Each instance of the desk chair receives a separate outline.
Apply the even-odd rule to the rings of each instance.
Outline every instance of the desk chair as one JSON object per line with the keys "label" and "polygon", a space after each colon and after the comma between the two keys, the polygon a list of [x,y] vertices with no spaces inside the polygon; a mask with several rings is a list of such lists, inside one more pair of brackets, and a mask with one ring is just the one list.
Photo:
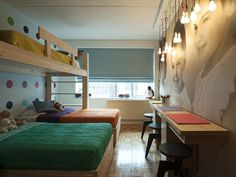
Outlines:
{"label": "desk chair", "polygon": [[141,137],[142,140],[146,129],[146,128],[149,124],[153,122],[152,119],[154,117],[153,113],[145,113],[144,116],[147,120],[144,120],[143,125]]}
{"label": "desk chair", "polygon": [[164,177],[166,171],[173,170],[175,174],[176,175],[180,174],[180,177],[189,177],[188,171],[183,165],[183,159],[186,158],[190,157],[192,154],[192,149],[188,146],[184,144],[180,143],[165,143],[160,145],[159,150],[160,152],[168,157],[173,159],[175,161],[160,161],[158,170],[157,175],[157,177]]}

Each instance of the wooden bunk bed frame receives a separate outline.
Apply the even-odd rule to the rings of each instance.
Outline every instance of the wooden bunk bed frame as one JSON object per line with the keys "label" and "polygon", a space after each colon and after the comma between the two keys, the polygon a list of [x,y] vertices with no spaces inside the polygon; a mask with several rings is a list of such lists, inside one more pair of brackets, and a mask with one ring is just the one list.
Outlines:
{"label": "wooden bunk bed frame", "polygon": [[[41,27],[39,27],[39,33],[40,37],[46,41],[44,46],[45,50],[44,56],[39,55],[24,49],[19,48],[5,42],[0,41],[0,63],[1,65],[0,70],[9,72],[8,66],[12,66],[10,68],[10,72],[22,72],[19,66],[31,68],[31,72],[33,73],[32,68],[44,73],[42,75],[46,76],[46,99],[51,101],[51,76],[82,76],[83,90],[82,104],[82,108],[84,109],[88,108],[88,88],[89,58],[88,54],[84,53],[82,57],[83,63],[83,69],[79,68],[75,66],[75,58],[77,55],[77,50],[71,47],[63,41],[59,39]],[[39,170],[4,170],[0,169],[0,176],[5,177],[63,177],[106,177],[113,154],[113,145],[114,139],[113,135],[101,161],[97,169],[89,171],[63,171],[57,170],[53,171]],[[51,44],[56,44],[59,48],[63,49],[71,54],[71,64],[65,64],[61,62],[55,60],[51,58]],[[116,139],[119,133],[115,133]],[[120,125],[116,128],[120,129]]]}
{"label": "wooden bunk bed frame", "polygon": [[[82,108],[88,108],[88,77],[89,55],[85,53],[83,54],[82,58],[84,64],[84,68],[82,69],[75,66],[75,58],[77,55],[77,50],[71,47],[66,43],[45,30],[42,26],[38,28],[40,38],[44,39],[45,42],[44,49],[45,52],[43,56],[24,49],[19,48],[15,46],[2,41],[0,41],[0,57],[1,65],[0,69],[5,72],[7,67],[9,71],[21,72],[20,66],[26,67],[30,67],[33,74],[33,69],[38,70],[43,73],[42,75],[46,76],[46,82],[47,86],[46,99],[51,101],[51,76],[82,76],[83,88],[83,103]],[[55,44],[55,45],[71,54],[71,64],[66,64],[51,58],[51,47],[50,49],[51,44]]]}

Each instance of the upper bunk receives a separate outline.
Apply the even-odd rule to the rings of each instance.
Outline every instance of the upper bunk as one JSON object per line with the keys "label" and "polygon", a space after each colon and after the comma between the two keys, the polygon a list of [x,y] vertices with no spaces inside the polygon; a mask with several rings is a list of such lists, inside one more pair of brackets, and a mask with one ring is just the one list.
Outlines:
{"label": "upper bunk", "polygon": [[[73,48],[63,41],[59,39],[41,27],[39,27],[38,30],[39,37],[44,40],[44,45],[42,45],[30,38],[18,32],[8,31],[1,31],[0,36],[0,70],[10,70],[17,68],[25,68],[33,72],[37,71],[44,74],[59,75],[64,75],[87,76],[87,64],[85,69],[80,68],[79,63],[75,59],[78,54],[77,49]],[[64,53],[52,50],[51,47],[52,44],[56,45],[56,46],[64,51]],[[87,63],[88,56],[85,53],[82,58],[86,61],[83,63]]]}

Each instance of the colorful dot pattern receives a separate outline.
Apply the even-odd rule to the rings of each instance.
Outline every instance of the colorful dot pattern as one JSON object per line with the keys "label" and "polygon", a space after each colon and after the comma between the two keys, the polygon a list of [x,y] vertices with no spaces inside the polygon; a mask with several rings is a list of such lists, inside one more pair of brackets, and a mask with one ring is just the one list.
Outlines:
{"label": "colorful dot pattern", "polygon": [[8,80],[6,83],[6,87],[8,88],[12,88],[13,86],[13,81],[12,80]]}
{"label": "colorful dot pattern", "polygon": [[39,81],[35,82],[34,86],[35,88],[39,88],[39,82],[37,82]]}
{"label": "colorful dot pattern", "polygon": [[[6,20],[8,24],[8,25],[13,26],[15,25],[15,19],[13,17],[9,16],[9,18],[8,16]],[[27,34],[29,34],[30,30],[30,28],[26,25],[25,24],[22,28],[24,33]],[[35,34],[36,39],[38,39],[39,41],[40,37],[40,36],[38,32]],[[54,48],[57,48],[56,44],[55,46],[54,44]]]}
{"label": "colorful dot pattern", "polygon": [[[38,81],[33,82],[33,86],[32,84],[30,88],[30,85],[26,80],[21,81],[23,82],[19,82],[21,83],[20,87],[23,89],[31,88],[30,89],[32,90],[32,85],[34,89],[35,87],[36,89],[39,88],[40,84],[40,82]],[[11,110],[14,106],[14,101],[12,100],[7,100],[7,102],[5,104],[5,108],[9,110]],[[12,80],[8,80],[5,82],[5,86],[8,90],[9,89],[13,88],[14,84],[14,81]],[[28,99],[23,99],[20,103],[20,104],[22,107],[26,107],[31,104],[31,101],[27,100]],[[16,88],[17,87],[17,83],[15,83]]]}
{"label": "colorful dot pattern", "polygon": [[23,29],[26,34],[30,33],[29,32],[29,28],[26,26],[24,26]]}
{"label": "colorful dot pattern", "polygon": [[[37,89],[40,87],[40,83],[37,81],[33,82],[33,84],[28,82],[24,80],[21,82],[20,83],[21,85],[16,84],[19,83],[12,80],[6,80],[3,86],[9,90],[13,88],[14,88],[10,93],[19,88],[19,85],[21,89]],[[11,99],[13,100],[6,100],[6,102],[2,104],[4,105],[5,103],[5,108],[9,110],[10,110],[15,106],[14,104],[18,105],[15,100]],[[9,26],[13,26],[16,25],[15,23],[17,20],[18,19],[12,16],[8,16],[6,19],[6,21]],[[18,103],[23,107],[26,107],[31,104],[31,101],[27,99],[24,99]],[[28,34],[30,33],[30,29],[28,25],[24,24],[26,25],[22,25],[21,30],[22,28],[22,32],[26,33],[24,34]],[[36,39],[40,40],[40,36],[38,32],[35,34]],[[54,48],[57,48],[56,44],[55,46],[54,44]]]}
{"label": "colorful dot pattern", "polygon": [[36,37],[39,41],[40,37],[39,33],[36,33]]}
{"label": "colorful dot pattern", "polygon": [[21,103],[22,106],[25,107],[28,105],[28,101],[27,100],[23,100]]}
{"label": "colorful dot pattern", "polygon": [[7,20],[8,24],[12,26],[14,25],[14,21],[13,17],[8,17]]}
{"label": "colorful dot pattern", "polygon": [[12,101],[8,101],[6,104],[6,108],[8,109],[12,109],[13,105],[13,102]]}
{"label": "colorful dot pattern", "polygon": [[23,81],[22,83],[22,87],[25,88],[27,88],[28,83],[26,82],[28,81]]}

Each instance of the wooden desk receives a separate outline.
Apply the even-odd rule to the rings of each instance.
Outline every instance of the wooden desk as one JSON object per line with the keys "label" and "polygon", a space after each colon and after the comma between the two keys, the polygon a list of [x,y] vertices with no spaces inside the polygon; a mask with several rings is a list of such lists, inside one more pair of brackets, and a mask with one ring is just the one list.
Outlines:
{"label": "wooden desk", "polygon": [[[198,169],[198,144],[205,143],[226,143],[229,132],[228,130],[215,124],[211,122],[208,122],[211,124],[178,124],[167,116],[167,114],[177,114],[190,113],[184,110],[182,111],[162,111],[159,107],[159,106],[163,106],[162,104],[157,104],[150,102],[150,105],[155,113],[156,113],[161,117],[162,131],[161,129],[162,137],[161,141],[162,143],[169,142],[182,142],[189,145],[193,148],[193,154],[192,158],[188,159],[186,159],[186,165],[190,172],[190,177],[196,177]],[[164,155],[161,159],[165,159]],[[164,106],[168,106],[169,105],[164,105]]]}

